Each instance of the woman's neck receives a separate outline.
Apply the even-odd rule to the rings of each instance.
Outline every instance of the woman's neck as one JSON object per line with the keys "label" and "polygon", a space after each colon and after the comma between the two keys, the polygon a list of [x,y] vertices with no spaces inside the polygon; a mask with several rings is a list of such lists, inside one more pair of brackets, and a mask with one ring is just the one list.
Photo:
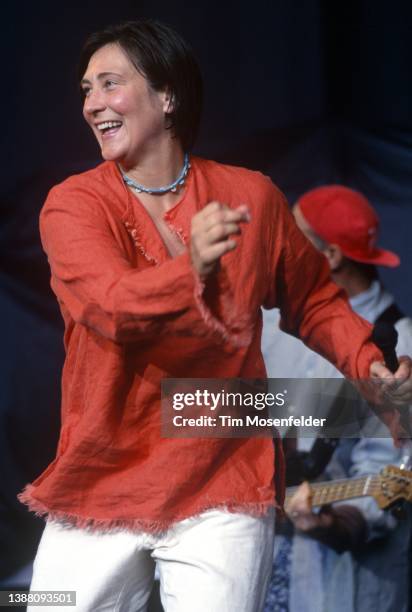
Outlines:
{"label": "woman's neck", "polygon": [[141,153],[137,159],[128,161],[128,160],[121,161],[119,165],[121,169],[129,178],[145,187],[156,189],[170,184],[175,181],[182,169],[184,161],[184,153],[180,144],[177,139],[171,138],[161,147],[157,147],[153,150],[149,150]]}
{"label": "woman's neck", "polygon": [[[176,139],[173,139],[168,147],[141,155],[138,161],[133,164],[129,163],[120,163],[120,169],[129,178],[136,183],[146,188],[158,189],[171,184],[176,180],[181,172],[184,165],[184,154],[182,148]],[[179,186],[175,192],[169,191],[163,194],[150,194],[143,191],[139,193],[136,189],[130,187],[131,191],[145,204],[158,208],[164,212],[171,208],[181,199],[184,186]]]}

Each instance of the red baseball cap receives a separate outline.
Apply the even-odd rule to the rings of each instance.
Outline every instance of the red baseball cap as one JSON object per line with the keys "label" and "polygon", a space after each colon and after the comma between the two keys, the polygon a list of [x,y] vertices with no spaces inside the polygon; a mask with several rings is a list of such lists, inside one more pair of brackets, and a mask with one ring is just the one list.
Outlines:
{"label": "red baseball cap", "polygon": [[379,221],[377,214],[366,198],[358,192],[349,188],[339,185],[327,185],[309,191],[299,198],[296,203],[305,219],[319,237],[329,244],[337,244],[345,256],[356,261],[391,267],[397,267],[400,263],[400,259],[395,253],[377,247],[376,243],[378,235]]}

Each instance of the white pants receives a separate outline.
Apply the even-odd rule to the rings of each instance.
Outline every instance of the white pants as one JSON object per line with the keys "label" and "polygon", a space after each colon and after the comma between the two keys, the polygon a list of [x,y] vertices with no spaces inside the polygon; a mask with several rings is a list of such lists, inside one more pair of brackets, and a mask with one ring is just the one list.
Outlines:
{"label": "white pants", "polygon": [[263,607],[267,584],[272,565],[275,510],[270,510],[266,516],[258,518],[243,514],[213,510],[178,523],[161,535],[125,532],[103,534],[66,526],[55,522],[48,522],[41,540],[35,562],[31,590],[47,590],[76,591],[76,606],[55,608],[39,606],[27,607],[27,612],[73,611],[82,612],[145,612],[153,583],[155,564],[157,564],[160,579],[162,604],[166,612],[259,612]]}

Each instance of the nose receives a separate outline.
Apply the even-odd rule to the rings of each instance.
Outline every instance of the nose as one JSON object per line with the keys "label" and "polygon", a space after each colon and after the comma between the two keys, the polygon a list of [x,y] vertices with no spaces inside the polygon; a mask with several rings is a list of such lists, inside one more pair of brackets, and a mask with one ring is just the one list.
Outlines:
{"label": "nose", "polygon": [[83,110],[84,114],[91,115],[95,115],[106,108],[106,106],[104,98],[104,94],[97,88],[90,90],[87,96],[84,101]]}

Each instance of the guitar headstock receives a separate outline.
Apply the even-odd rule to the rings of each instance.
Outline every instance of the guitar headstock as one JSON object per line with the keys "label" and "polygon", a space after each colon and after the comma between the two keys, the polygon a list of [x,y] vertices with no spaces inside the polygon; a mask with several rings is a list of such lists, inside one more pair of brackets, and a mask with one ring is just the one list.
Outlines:
{"label": "guitar headstock", "polygon": [[374,484],[370,493],[374,497],[380,508],[384,509],[400,500],[405,500],[412,503],[412,472],[388,464],[377,476]]}

